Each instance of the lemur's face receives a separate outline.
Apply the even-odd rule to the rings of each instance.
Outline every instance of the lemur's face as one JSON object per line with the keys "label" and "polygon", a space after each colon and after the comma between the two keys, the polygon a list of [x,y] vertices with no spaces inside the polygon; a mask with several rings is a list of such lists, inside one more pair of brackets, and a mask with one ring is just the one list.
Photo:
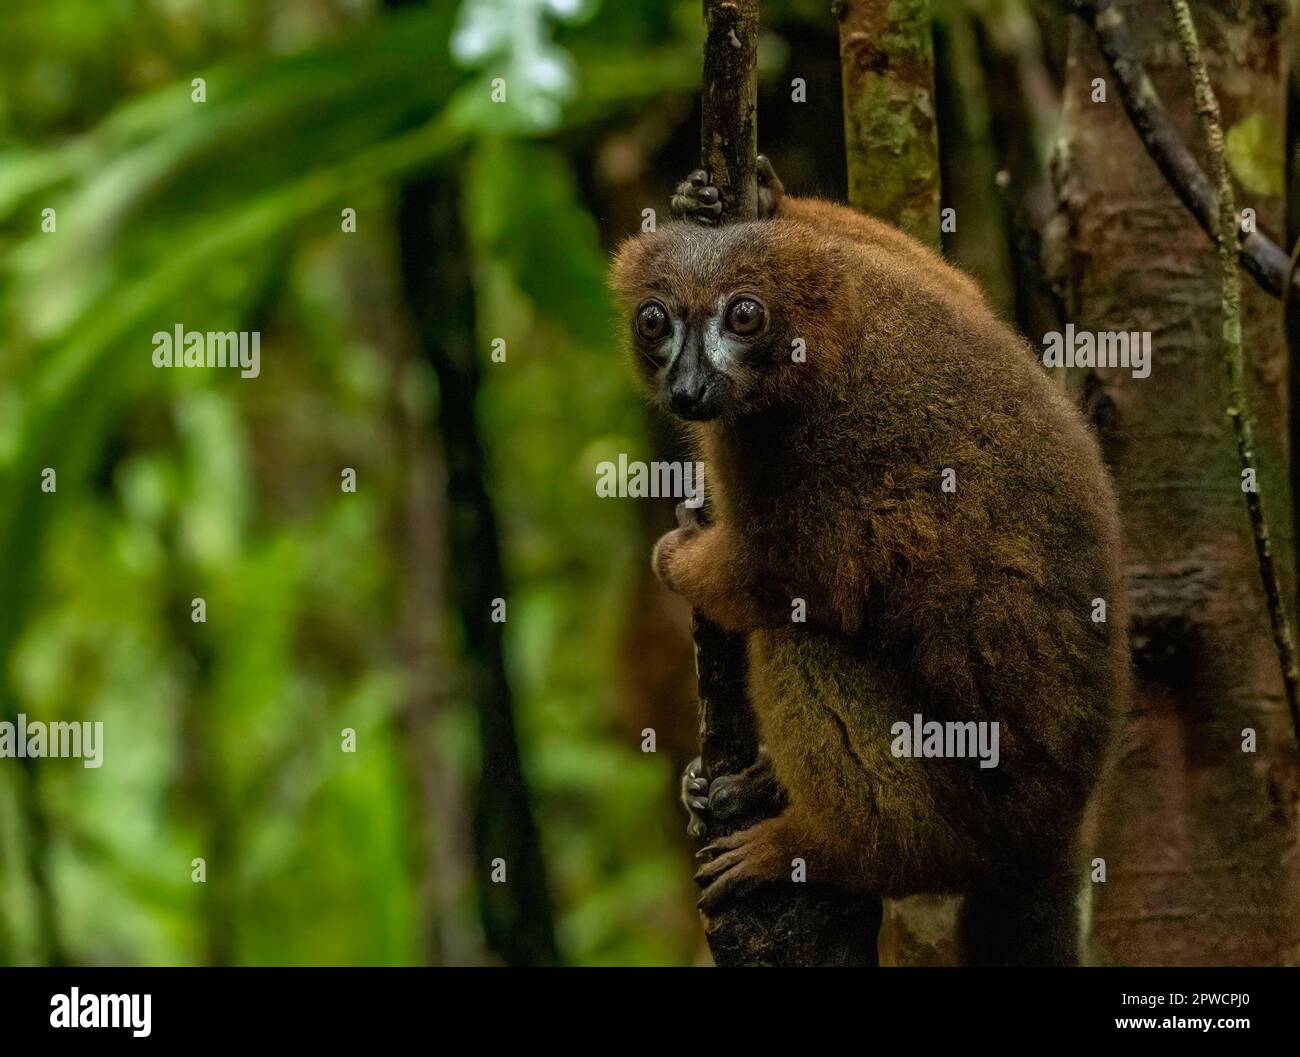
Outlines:
{"label": "lemur's face", "polygon": [[716,228],[674,223],[630,241],[620,253],[611,279],[623,303],[629,344],[637,368],[656,402],[678,418],[700,421],[734,417],[763,405],[767,378],[779,355],[789,359],[784,322],[776,311],[769,255],[761,251],[769,221]]}
{"label": "lemur's face", "polygon": [[632,339],[643,358],[644,370],[652,376],[660,402],[675,415],[686,420],[704,421],[719,418],[743,397],[747,371],[758,364],[762,338],[768,327],[768,312],[760,295],[748,289],[719,293],[712,303],[701,305],[676,304],[670,297],[652,295],[639,302],[632,319]]}

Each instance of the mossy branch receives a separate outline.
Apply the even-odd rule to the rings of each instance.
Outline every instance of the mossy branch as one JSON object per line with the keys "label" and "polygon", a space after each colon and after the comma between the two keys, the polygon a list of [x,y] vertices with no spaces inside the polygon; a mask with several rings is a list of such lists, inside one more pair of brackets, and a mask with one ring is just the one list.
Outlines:
{"label": "mossy branch", "polygon": [[935,107],[933,43],[929,1],[923,0],[835,0],[834,9],[839,25],[849,205],[887,221],[931,246],[940,245],[939,153]]}
{"label": "mossy branch", "polygon": [[1220,108],[1202,57],[1196,29],[1187,0],[1169,0],[1178,36],[1193,83],[1195,103],[1208,143],[1211,177],[1217,198],[1216,227],[1211,233],[1217,247],[1222,279],[1223,357],[1229,380],[1228,416],[1232,422],[1243,479],[1253,480],[1254,487],[1244,489],[1262,584],[1266,596],[1271,626],[1284,680],[1286,699],[1296,735],[1300,739],[1300,711],[1297,706],[1299,681],[1293,633],[1280,590],[1267,519],[1263,507],[1254,452],[1254,428],[1245,390],[1245,358],[1242,335],[1242,297],[1235,242],[1236,216],[1233,188],[1228,170]]}

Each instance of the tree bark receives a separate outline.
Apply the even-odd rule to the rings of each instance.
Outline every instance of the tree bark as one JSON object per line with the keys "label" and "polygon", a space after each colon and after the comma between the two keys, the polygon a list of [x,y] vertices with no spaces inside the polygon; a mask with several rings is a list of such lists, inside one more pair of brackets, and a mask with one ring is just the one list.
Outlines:
{"label": "tree bark", "polygon": [[[1085,398],[1115,476],[1124,518],[1127,568],[1132,595],[1135,691],[1118,733],[1114,764],[1095,799],[1094,854],[1105,862],[1106,881],[1091,885],[1090,961],[1119,964],[1295,964],[1300,958],[1300,767],[1285,706],[1227,418],[1228,388],[1220,360],[1222,305],[1214,249],[1145,152],[1121,105],[1092,29],[1076,21],[1071,28],[1064,149],[1058,169],[1060,204],[1068,236],[1064,285],[1070,317],[1079,331],[1151,331],[1154,363],[1147,379],[1121,368],[1090,370],[1069,380]],[[1237,188],[1239,205],[1256,208],[1261,227],[1282,231],[1281,167],[1286,73],[1285,8],[1270,0],[1199,3],[1193,9],[1229,133],[1244,119],[1258,136],[1249,162],[1256,178]],[[1253,284],[1244,290],[1248,396],[1256,414],[1262,485],[1286,583],[1292,582],[1286,397],[1287,361],[1279,305]],[[1184,141],[1203,157],[1189,80],[1165,2],[1132,0],[1122,4],[1135,46]],[[1107,81],[1108,102],[1092,102],[1094,78]],[[1256,752],[1242,751],[1247,730],[1259,738]]]}
{"label": "tree bark", "polygon": [[756,157],[757,91],[756,60],[759,17],[758,0],[703,0],[706,28],[701,119],[701,161],[718,190],[723,207],[722,223],[755,219],[757,211]]}
{"label": "tree bark", "polygon": [[[1215,231],[1216,206],[1214,187],[1186,143],[1177,123],[1170,118],[1152,81],[1148,78],[1121,5],[1112,0],[1068,0],[1072,9],[1095,29],[1100,50],[1108,62],[1113,86],[1140,136],[1144,147],[1164,174],[1168,182],[1207,233]],[[1288,254],[1263,232],[1238,230],[1239,258],[1244,269],[1268,292],[1280,297],[1290,272]],[[1294,297],[1300,275],[1291,273],[1290,296]]]}

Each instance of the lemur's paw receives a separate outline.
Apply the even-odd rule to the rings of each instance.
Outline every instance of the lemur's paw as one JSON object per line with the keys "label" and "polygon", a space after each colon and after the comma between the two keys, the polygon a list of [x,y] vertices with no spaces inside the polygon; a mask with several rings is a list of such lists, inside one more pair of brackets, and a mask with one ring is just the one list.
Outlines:
{"label": "lemur's paw", "polygon": [[718,188],[710,183],[708,173],[702,169],[697,169],[678,185],[670,200],[671,213],[676,217],[715,226],[719,221],[723,209]]}
{"label": "lemur's paw", "polygon": [[711,781],[705,774],[701,759],[697,757],[687,765],[681,777],[680,797],[689,817],[687,832],[693,838],[707,837],[711,824],[727,824],[761,809],[770,798],[768,789],[756,778],[754,768],[735,774],[721,775]]}

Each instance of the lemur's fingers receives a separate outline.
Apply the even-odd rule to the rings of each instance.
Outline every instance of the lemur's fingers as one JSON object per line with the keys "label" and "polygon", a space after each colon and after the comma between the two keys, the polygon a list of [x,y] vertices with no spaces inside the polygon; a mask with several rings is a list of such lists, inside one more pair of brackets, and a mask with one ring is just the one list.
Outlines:
{"label": "lemur's fingers", "polygon": [[[726,851],[715,851],[711,858],[702,865],[695,875],[694,879],[701,888],[706,888],[727,872],[740,864],[746,858],[742,847],[736,847]],[[716,843],[698,853],[697,857],[717,848]]]}
{"label": "lemur's fingers", "polygon": [[741,775],[721,775],[710,784],[708,794],[708,804],[711,820],[718,822],[725,822],[741,815],[749,805],[750,798],[745,778]]}
{"label": "lemur's fingers", "polygon": [[[700,860],[713,861],[725,854],[740,848],[745,844],[749,836],[748,831],[737,831],[739,832],[716,838],[698,852],[695,857]],[[701,876],[697,873],[697,880]]]}
{"label": "lemur's fingers", "polygon": [[722,823],[724,828],[731,828],[727,823],[748,826],[761,819],[779,814],[785,807],[788,799],[777,778],[769,756],[761,748],[755,762],[738,774],[720,775],[711,782],[708,789],[710,820],[715,823]]}
{"label": "lemur's fingers", "polygon": [[[698,168],[678,185],[670,200],[671,211],[674,216],[709,225],[717,224],[723,208],[719,189],[711,183],[708,171]],[[766,155],[758,154],[756,158],[756,174],[758,189],[758,217],[768,218],[774,215],[785,190]]]}
{"label": "lemur's fingers", "polygon": [[714,916],[730,902],[757,886],[758,879],[745,869],[745,853],[743,849],[736,849],[728,852],[702,867],[695,879],[703,890],[696,906],[707,916]]}
{"label": "lemur's fingers", "polygon": [[697,169],[678,185],[670,200],[670,208],[673,215],[680,218],[693,220],[705,224],[716,224],[722,211],[722,205],[718,188],[711,184],[707,170]]}

